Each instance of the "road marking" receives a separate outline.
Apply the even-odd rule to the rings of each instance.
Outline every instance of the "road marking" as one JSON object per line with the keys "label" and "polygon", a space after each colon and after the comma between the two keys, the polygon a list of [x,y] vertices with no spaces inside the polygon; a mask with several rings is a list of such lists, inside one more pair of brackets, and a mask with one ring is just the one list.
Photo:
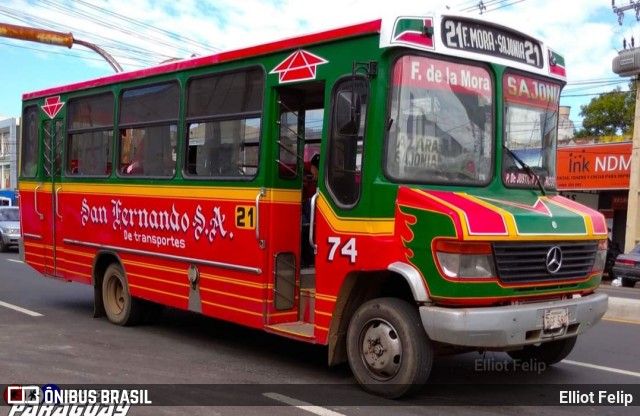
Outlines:
{"label": "road marking", "polygon": [[636,320],[629,320],[625,319],[613,318],[603,317],[602,320],[605,321],[609,321],[613,322],[624,323],[640,325],[640,321]]}
{"label": "road marking", "polygon": [[1,301],[0,300],[0,305],[13,310],[26,314],[30,316],[37,317],[43,316],[42,314],[14,305]]}
{"label": "road marking", "polygon": [[619,369],[603,366],[587,363],[573,361],[564,359],[561,363],[564,363],[584,367],[605,371],[626,375],[640,378],[640,373],[626,370]]}
{"label": "road marking", "polygon": [[23,263],[24,262],[20,260],[10,259],[5,259],[8,261],[19,263]]}
{"label": "road marking", "polygon": [[345,416],[342,414],[319,406],[315,406],[309,403],[276,393],[269,392],[267,393],[263,393],[263,395],[274,400],[279,401],[284,403],[295,407],[315,414],[321,416]]}

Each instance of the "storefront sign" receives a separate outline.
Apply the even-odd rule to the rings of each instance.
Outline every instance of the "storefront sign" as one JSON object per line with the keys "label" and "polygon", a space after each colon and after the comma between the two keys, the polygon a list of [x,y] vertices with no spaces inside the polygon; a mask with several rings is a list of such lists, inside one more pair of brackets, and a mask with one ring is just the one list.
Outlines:
{"label": "storefront sign", "polygon": [[627,194],[624,194],[620,195],[613,195],[611,199],[611,208],[614,209],[621,210],[626,210],[628,206],[628,196]]}
{"label": "storefront sign", "polygon": [[592,190],[615,189],[629,189],[632,142],[621,142],[619,143],[574,147],[559,148],[557,156],[557,182],[559,190]]}

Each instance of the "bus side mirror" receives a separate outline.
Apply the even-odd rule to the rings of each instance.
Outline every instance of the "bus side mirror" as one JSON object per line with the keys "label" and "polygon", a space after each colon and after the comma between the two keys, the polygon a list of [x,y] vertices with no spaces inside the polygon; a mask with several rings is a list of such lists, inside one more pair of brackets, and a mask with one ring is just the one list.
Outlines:
{"label": "bus side mirror", "polygon": [[361,99],[359,94],[351,90],[344,90],[338,92],[336,99],[336,122],[337,132],[341,135],[354,136],[358,134],[360,128],[361,114]]}

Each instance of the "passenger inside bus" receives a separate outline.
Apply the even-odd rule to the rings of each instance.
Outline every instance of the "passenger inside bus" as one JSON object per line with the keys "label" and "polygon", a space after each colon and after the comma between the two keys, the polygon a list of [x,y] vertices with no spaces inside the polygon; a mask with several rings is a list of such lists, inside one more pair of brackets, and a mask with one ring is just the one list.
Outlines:
{"label": "passenger inside bus", "polygon": [[130,174],[143,174],[144,172],[143,164],[142,160],[144,152],[144,140],[140,140],[138,148],[134,148],[134,156],[130,164],[123,167],[123,173]]}
{"label": "passenger inside bus", "polygon": [[319,167],[320,154],[315,154],[311,159],[307,169],[306,162],[305,165],[305,173],[303,177],[303,194],[302,199],[303,203],[302,212],[303,224],[308,224],[310,221],[310,203],[311,197],[316,193]]}
{"label": "passenger inside bus", "polygon": [[314,258],[311,246],[308,239],[311,215],[311,199],[316,192],[319,171],[320,155],[316,154],[309,160],[308,169],[305,162],[305,170],[303,178],[302,205],[302,220],[301,261],[302,267],[312,267],[314,263]]}

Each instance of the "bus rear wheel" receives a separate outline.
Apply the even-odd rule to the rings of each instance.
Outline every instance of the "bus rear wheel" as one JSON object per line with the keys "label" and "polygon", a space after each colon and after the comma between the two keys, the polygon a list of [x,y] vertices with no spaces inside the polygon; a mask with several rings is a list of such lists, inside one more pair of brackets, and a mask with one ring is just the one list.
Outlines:
{"label": "bus rear wheel", "polygon": [[117,264],[112,264],[107,269],[103,278],[102,287],[102,293],[105,311],[109,321],[117,325],[123,326],[134,325],[138,323],[141,315],[141,308],[140,301],[130,295],[124,272],[121,266]]}
{"label": "bus rear wheel", "polygon": [[552,365],[558,363],[568,356],[574,347],[578,336],[574,336],[574,337],[526,346],[523,349],[514,351],[509,351],[508,354],[513,360],[530,361],[534,361],[538,363],[543,363],[547,365]]}
{"label": "bus rear wheel", "polygon": [[430,373],[433,359],[433,350],[415,307],[400,299],[394,298],[377,298],[363,304],[355,313],[350,322],[347,334],[347,355],[354,376],[364,390],[383,397],[395,399],[416,392],[426,383]]}

